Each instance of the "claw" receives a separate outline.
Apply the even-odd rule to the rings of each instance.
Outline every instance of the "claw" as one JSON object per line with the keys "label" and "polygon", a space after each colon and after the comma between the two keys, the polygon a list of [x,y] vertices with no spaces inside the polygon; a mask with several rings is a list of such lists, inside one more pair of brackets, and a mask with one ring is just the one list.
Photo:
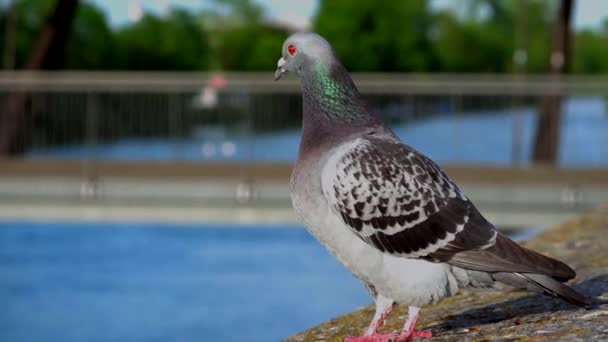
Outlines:
{"label": "claw", "polygon": [[344,338],[343,342],[410,342],[416,337],[425,339],[433,337],[431,331],[421,331],[415,330],[411,332],[411,334],[407,332],[403,332],[399,334],[376,334],[368,336],[351,336]]}
{"label": "claw", "polygon": [[432,337],[432,332],[430,331],[423,331],[413,330],[411,334],[412,337],[418,337],[423,339],[427,339]]}
{"label": "claw", "polygon": [[406,342],[400,339],[400,334],[375,334],[368,336],[352,336],[344,338],[344,342]]}

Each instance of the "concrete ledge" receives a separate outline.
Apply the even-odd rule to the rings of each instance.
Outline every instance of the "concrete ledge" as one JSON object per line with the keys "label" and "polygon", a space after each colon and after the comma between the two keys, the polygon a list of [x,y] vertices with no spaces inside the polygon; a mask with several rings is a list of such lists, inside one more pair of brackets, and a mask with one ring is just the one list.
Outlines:
{"label": "concrete ledge", "polygon": [[[587,214],[548,230],[524,245],[568,263],[578,272],[573,287],[595,300],[596,306],[593,310],[581,309],[550,297],[512,290],[505,286],[503,291],[477,289],[462,291],[458,295],[422,309],[418,328],[433,331],[433,341],[608,341],[608,204]],[[372,304],[350,314],[329,321],[311,329],[289,337],[285,341],[341,341],[345,336],[360,335],[373,316],[374,310]],[[390,315],[381,331],[386,332],[398,332],[404,322],[408,307],[399,305]]]}
{"label": "concrete ledge", "polygon": [[[84,219],[123,220],[145,220],[154,219],[170,221],[256,223],[298,223],[291,207],[288,182],[280,177],[276,179],[252,180],[211,176],[207,178],[119,177],[102,177],[95,179],[72,176],[35,176],[26,172],[22,175],[3,175],[0,162],[0,218],[11,219],[55,219],[78,220]],[[555,225],[608,201],[608,178],[605,185],[591,184],[572,186],[567,185],[486,183],[461,182],[460,186],[489,220],[501,228],[543,228]]]}

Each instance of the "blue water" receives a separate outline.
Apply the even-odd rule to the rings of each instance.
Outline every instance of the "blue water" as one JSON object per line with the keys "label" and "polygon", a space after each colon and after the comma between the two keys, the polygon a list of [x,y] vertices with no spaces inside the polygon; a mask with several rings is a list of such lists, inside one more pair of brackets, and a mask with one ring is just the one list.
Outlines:
{"label": "blue water", "polygon": [[347,272],[304,229],[252,228],[207,225],[203,230],[198,226],[151,224],[0,222],[0,341],[269,341],[275,341],[328,319],[350,311],[371,301],[366,292],[357,280]]}
{"label": "blue water", "polygon": [[[536,126],[535,107],[520,110],[516,117],[511,111],[487,111],[480,113],[451,113],[417,121],[411,121],[392,127],[401,139],[441,163],[461,163],[505,166],[513,164],[513,155],[521,156],[515,163],[525,164],[529,163]],[[121,160],[182,161],[198,162],[215,161],[252,161],[291,162],[296,158],[300,136],[299,129],[250,136],[227,133],[223,136],[205,140],[195,137],[182,140],[152,139],[126,139],[94,146],[84,146],[80,145],[34,149],[29,152],[28,157],[38,158]],[[604,99],[600,97],[572,97],[565,101],[562,118],[559,160],[562,166],[608,166],[608,112]],[[515,124],[521,129],[521,145],[518,151],[513,151],[513,128]],[[226,143],[235,148],[228,153],[221,153]],[[204,146],[211,147],[207,154]]]}

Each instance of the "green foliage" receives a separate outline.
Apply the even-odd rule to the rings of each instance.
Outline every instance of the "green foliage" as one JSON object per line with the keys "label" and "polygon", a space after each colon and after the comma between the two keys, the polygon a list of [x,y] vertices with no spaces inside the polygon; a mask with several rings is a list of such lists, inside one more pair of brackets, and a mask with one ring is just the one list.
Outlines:
{"label": "green foliage", "polygon": [[399,1],[388,1],[381,4],[364,0],[320,0],[319,9],[313,21],[315,31],[327,38],[331,42],[339,56],[350,70],[359,71],[428,71],[436,68],[435,58],[433,54],[429,37],[431,25],[431,15],[426,1],[421,0]]}
{"label": "green foliage", "polygon": [[208,44],[206,35],[196,18],[185,10],[177,9],[172,9],[169,15],[165,17],[158,17],[147,13],[136,23],[119,30],[116,34],[117,48],[120,54],[118,67],[122,69],[135,70],[157,70],[161,69],[180,70],[205,70],[208,65]]}
{"label": "green foliage", "polygon": [[[437,37],[434,45],[440,60],[442,70],[450,72],[507,72],[515,69],[513,58],[517,40],[520,39],[527,57],[525,71],[539,72],[546,70],[547,60],[550,47],[550,27],[549,5],[543,1],[526,1],[523,8],[517,8],[517,1],[475,0],[470,2],[465,18],[459,18],[451,11],[444,11],[437,16]],[[518,25],[525,25],[526,30],[522,33],[523,37],[517,37],[517,31]]]}
{"label": "green foliage", "polygon": [[276,62],[280,54],[280,47],[289,34],[286,29],[265,22],[263,17],[264,9],[251,0],[215,0],[216,8],[206,16],[207,22],[211,22],[210,28],[214,36],[214,57],[217,67],[224,70],[248,71],[265,70],[273,70],[276,66]]}
{"label": "green foliage", "polygon": [[484,23],[470,22],[461,23],[449,13],[444,13],[440,16],[435,46],[435,50],[440,61],[441,69],[448,72],[504,72],[507,68],[511,58],[513,49],[513,37],[503,37],[500,29],[484,30]]}
{"label": "green foliage", "polygon": [[78,69],[85,70],[96,69],[100,70],[105,69],[111,69],[117,61],[115,54],[116,50],[114,36],[107,23],[104,12],[98,8],[88,3],[83,3],[78,8],[74,21],[70,38],[67,46],[65,66],[66,69]]}
{"label": "green foliage", "polygon": [[[44,21],[52,8],[55,2],[54,0],[19,0],[14,3],[15,9],[15,23],[16,27],[15,34],[15,59],[16,63],[15,67],[19,68],[24,66],[28,58],[30,49],[33,45],[39,31],[44,23]],[[1,27],[4,28],[6,21],[6,11],[3,10]],[[0,34],[2,41],[0,48],[4,51],[4,36]]]}
{"label": "green foliage", "polygon": [[551,47],[551,43],[553,26],[552,26],[555,19],[557,2],[550,2],[538,1],[527,1],[525,9],[526,11],[525,15],[526,19],[525,46],[527,53],[527,62],[524,71],[536,73],[542,73],[548,71],[548,60]]}
{"label": "green foliage", "polygon": [[572,71],[575,73],[596,74],[603,73],[608,73],[608,60],[606,57],[605,52],[608,45],[608,35],[605,30],[603,35],[599,35],[595,32],[586,30],[578,33],[575,38],[573,50],[573,60]]}
{"label": "green foliage", "polygon": [[218,59],[222,69],[229,70],[249,71],[260,70],[273,70],[276,66],[276,62],[280,56],[280,51],[283,41],[288,37],[285,31],[259,25],[254,26],[249,26],[233,28],[224,32],[218,33],[219,39],[219,43],[217,47]]}
{"label": "green foliage", "polygon": [[[528,72],[546,72],[557,2],[549,0],[462,0],[448,3],[450,7],[433,8],[426,0],[390,1],[379,3],[362,0],[320,0],[318,10],[313,19],[313,29],[326,37],[351,71],[448,72],[511,72],[516,69],[513,56],[517,45],[525,50],[527,58],[520,70]],[[74,22],[62,69],[135,70],[203,70],[216,69],[250,71],[275,69],[282,43],[289,33],[287,28],[268,22],[264,17],[265,9],[254,0],[213,0],[204,12],[193,13],[177,8],[162,16],[147,13],[137,22],[118,28],[110,27],[102,10],[85,0],[81,0]],[[40,29],[57,0],[16,0],[16,67],[24,66]],[[573,34],[572,73],[608,73],[608,59],[602,55],[608,43],[608,20],[602,29],[581,31]],[[5,28],[6,10],[3,6],[0,15],[0,32]],[[4,35],[0,33],[0,50],[4,48]]]}
{"label": "green foliage", "polygon": [[[109,69],[113,64],[113,37],[112,32],[108,26],[105,14],[98,8],[86,2],[82,2],[78,8],[74,21],[63,64],[59,68],[72,69]],[[17,0],[15,4],[15,59],[17,68],[23,67],[36,40],[39,32],[51,10],[55,7],[56,0]],[[1,27],[5,28],[6,20],[6,9],[3,9]],[[1,44],[0,48],[4,50],[4,35],[0,35]]]}
{"label": "green foliage", "polygon": [[[64,63],[61,67],[65,69],[131,70],[203,70],[209,67],[209,46],[206,33],[203,29],[199,18],[182,9],[173,9],[167,16],[161,17],[147,14],[135,24],[113,30],[109,27],[104,12],[95,6],[85,1],[81,1],[76,14],[69,39]],[[20,0],[15,2],[16,18],[16,68],[22,67],[26,61],[40,29],[55,4],[55,0]],[[4,28],[6,17],[6,9],[4,7],[1,24]],[[4,36],[0,34],[1,40],[1,48],[4,48]]]}

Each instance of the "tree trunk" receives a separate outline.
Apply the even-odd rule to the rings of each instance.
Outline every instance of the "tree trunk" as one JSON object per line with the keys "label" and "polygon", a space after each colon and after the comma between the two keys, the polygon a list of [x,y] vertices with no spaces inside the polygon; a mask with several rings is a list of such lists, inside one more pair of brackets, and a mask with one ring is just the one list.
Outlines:
{"label": "tree trunk", "polygon": [[[540,107],[533,154],[533,162],[556,165],[558,160],[558,156],[560,135],[562,95],[547,95],[542,98]],[[572,10],[574,0],[562,0],[559,9],[553,33],[551,53],[549,59],[549,73],[554,81],[558,81],[562,75],[568,72],[570,60],[570,50],[571,40],[570,27]]]}
{"label": "tree trunk", "polygon": [[6,13],[5,34],[3,65],[4,69],[9,70],[14,69],[15,65],[15,52],[16,46],[15,42],[16,34],[16,10],[14,1],[10,1],[7,7]]}
{"label": "tree trunk", "polygon": [[[60,66],[63,56],[63,52],[67,42],[79,0],[57,0],[56,6],[48,17],[33,46],[24,69],[29,70],[55,69]],[[0,115],[0,156],[23,154],[29,144],[29,137],[31,121],[26,115],[26,111],[30,96],[26,89],[9,94]]]}

